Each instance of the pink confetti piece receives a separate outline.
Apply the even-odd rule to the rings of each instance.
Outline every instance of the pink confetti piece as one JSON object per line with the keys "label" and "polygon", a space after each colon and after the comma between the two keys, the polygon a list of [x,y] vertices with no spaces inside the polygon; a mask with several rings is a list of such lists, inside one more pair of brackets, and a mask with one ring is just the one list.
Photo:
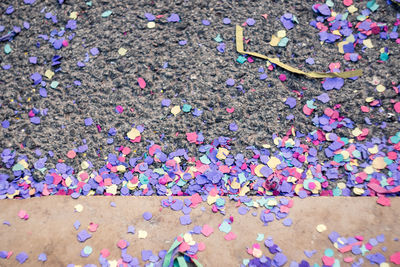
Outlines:
{"label": "pink confetti piece", "polygon": [[383,206],[391,206],[391,202],[390,199],[384,196],[379,196],[377,200],[377,203]]}
{"label": "pink confetti piece", "polygon": [[139,85],[141,89],[144,89],[146,87],[146,83],[144,79],[140,77],[137,79]]}
{"label": "pink confetti piece", "polygon": [[214,231],[214,229],[208,225],[206,224],[205,224],[202,229],[201,232],[203,235],[207,237],[211,235]]}
{"label": "pink confetti piece", "polygon": [[233,113],[235,109],[233,107],[231,108],[226,108],[226,111],[229,113]]}
{"label": "pink confetti piece", "polygon": [[397,252],[391,255],[390,257],[390,261],[396,264],[400,264],[400,251],[398,252]]}
{"label": "pink confetti piece", "polygon": [[232,233],[234,232],[230,232],[224,236],[224,239],[228,241],[233,240],[235,240],[237,238],[236,234]]}
{"label": "pink confetti piece", "polygon": [[18,215],[21,219],[28,220],[29,218],[29,216],[25,210],[20,210],[18,214]]}

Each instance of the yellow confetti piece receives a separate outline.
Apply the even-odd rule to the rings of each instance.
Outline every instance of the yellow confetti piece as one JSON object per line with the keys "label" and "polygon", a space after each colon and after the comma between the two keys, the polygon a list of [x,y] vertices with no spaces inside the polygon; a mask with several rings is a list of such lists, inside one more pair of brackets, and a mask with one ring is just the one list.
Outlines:
{"label": "yellow confetti piece", "polygon": [[364,172],[368,174],[372,174],[374,172],[374,168],[371,166],[366,166],[368,167],[364,168]]}
{"label": "yellow confetti piece", "polygon": [[68,188],[72,183],[72,179],[69,177],[68,176],[65,180],[65,183]]}
{"label": "yellow confetti piece", "polygon": [[107,187],[106,188],[106,192],[112,194],[112,195],[116,195],[117,193],[117,189],[119,187],[115,184],[113,184]]}
{"label": "yellow confetti piece", "polygon": [[139,136],[140,136],[140,134],[139,130],[135,129],[137,128],[133,128],[127,133],[127,137],[131,139],[132,140],[133,140]]}
{"label": "yellow confetti piece", "polygon": [[317,224],[316,230],[320,233],[321,233],[327,230],[327,226],[323,224],[319,224],[318,226]]}
{"label": "yellow confetti piece", "polygon": [[124,56],[127,52],[128,51],[124,48],[119,48],[118,53],[122,56]]}
{"label": "yellow confetti piece", "polygon": [[217,201],[217,199],[221,198],[217,195],[215,196],[208,195],[207,199],[207,203],[210,205],[211,205]]}
{"label": "yellow confetti piece", "polygon": [[364,189],[355,187],[354,189],[353,187],[353,193],[357,195],[362,195],[364,193]]}
{"label": "yellow confetti piece", "polygon": [[263,174],[261,174],[260,170],[266,165],[260,164],[259,165],[258,164],[254,170],[254,173],[259,177],[264,177]]}
{"label": "yellow confetti piece", "polygon": [[387,262],[384,262],[380,263],[379,267],[390,267],[390,266]]}
{"label": "yellow confetti piece", "polygon": [[385,91],[386,89],[386,87],[380,84],[380,85],[377,86],[376,89],[379,93],[380,91],[380,93]]}
{"label": "yellow confetti piece", "polygon": [[366,39],[364,40],[363,41],[363,45],[364,45],[368,48],[373,48],[374,47],[372,43],[371,39]]}
{"label": "yellow confetti piece", "polygon": [[247,186],[243,186],[240,190],[238,195],[241,196],[247,195],[245,194],[250,191],[249,187],[246,185]]}
{"label": "yellow confetti piece", "polygon": [[147,27],[151,29],[155,27],[156,23],[155,25],[155,22],[151,21],[147,23]]}
{"label": "yellow confetti piece", "polygon": [[357,10],[358,12],[358,8],[357,8],[353,5],[352,5],[347,8],[350,14],[351,13],[352,14],[356,12]]}
{"label": "yellow confetti piece", "polygon": [[55,73],[49,69],[47,71],[46,69],[45,75],[48,79],[52,79],[52,77],[53,77]]}
{"label": "yellow confetti piece", "polygon": [[225,149],[227,148],[220,147],[218,150],[218,152],[216,156],[219,160],[222,160],[226,159],[226,156],[229,155],[229,150]]}
{"label": "yellow confetti piece", "polygon": [[267,201],[267,205],[270,206],[276,206],[278,204],[276,199],[270,199]]}
{"label": "yellow confetti piece", "polygon": [[230,185],[232,189],[239,189],[240,187],[240,182],[239,184],[235,178],[234,181],[230,184],[232,185]]}
{"label": "yellow confetti piece", "polygon": [[253,247],[253,251],[252,255],[256,258],[260,258],[262,255],[262,251],[260,249],[254,248]]}
{"label": "yellow confetti piece", "polygon": [[291,177],[288,177],[287,181],[293,183],[294,183],[298,180],[293,176],[289,176]]}
{"label": "yellow confetti piece", "polygon": [[172,107],[171,112],[175,117],[179,112],[180,114],[181,109],[180,106],[177,105],[173,107]]}
{"label": "yellow confetti piece", "polygon": [[243,28],[236,24],[236,46],[237,52],[241,54],[245,54],[267,60],[291,72],[298,74],[304,75],[310,78],[321,78],[336,77],[347,78],[359,76],[362,76],[363,73],[362,70],[357,70],[353,71],[329,73],[319,72],[305,72],[298,69],[292,67],[280,61],[279,58],[271,58],[261,54],[254,52],[244,51],[243,38]]}
{"label": "yellow confetti piece", "polygon": [[81,164],[81,168],[85,170],[89,168],[89,163],[87,161],[83,161]]}
{"label": "yellow confetti piece", "polygon": [[276,37],[278,36],[272,35],[271,40],[269,44],[272,46],[278,46],[278,44],[280,40],[280,38]]}
{"label": "yellow confetti piece", "polygon": [[76,20],[77,16],[78,16],[78,12],[74,11],[73,13],[72,11],[69,17],[74,20]]}
{"label": "yellow confetti piece", "polygon": [[343,42],[339,42],[338,45],[338,49],[340,53],[344,54],[344,51],[343,46],[349,43],[350,42],[344,41]]}
{"label": "yellow confetti piece", "polygon": [[350,155],[348,151],[344,150],[341,152],[341,156],[342,155],[344,159],[348,159]]}
{"label": "yellow confetti piece", "polygon": [[74,210],[77,212],[79,212],[79,213],[83,211],[84,208],[83,207],[81,204],[78,204],[74,206]]}
{"label": "yellow confetti piece", "polygon": [[368,152],[372,154],[374,154],[378,153],[379,149],[380,148],[376,145],[375,144],[372,148],[368,148]]}
{"label": "yellow confetti piece", "polygon": [[339,182],[337,185],[338,188],[341,189],[345,189],[346,188],[346,184],[342,182]]}
{"label": "yellow confetti piece", "polygon": [[194,241],[192,235],[189,233],[185,233],[183,237],[184,241],[190,245],[190,246],[195,245],[196,242]]}
{"label": "yellow confetti piece", "polygon": [[145,239],[147,237],[148,233],[147,232],[143,230],[139,230],[138,233],[138,238],[141,239]]}
{"label": "yellow confetti piece", "polygon": [[280,38],[286,37],[286,31],[285,30],[281,30],[277,32],[277,37]]}
{"label": "yellow confetti piece", "polygon": [[383,169],[387,166],[386,162],[385,162],[383,157],[378,157],[373,160],[372,165],[375,169]]}
{"label": "yellow confetti piece", "polygon": [[117,167],[117,171],[121,172],[125,172],[126,171],[126,167],[123,165],[118,165]]}
{"label": "yellow confetti piece", "polygon": [[374,99],[373,97],[368,97],[364,100],[368,103],[369,103],[375,100]]}
{"label": "yellow confetti piece", "polygon": [[268,160],[267,164],[271,169],[275,169],[277,166],[277,165],[281,164],[281,162],[278,158],[274,157],[271,157],[269,161]]}
{"label": "yellow confetti piece", "polygon": [[355,128],[352,132],[353,135],[357,137],[362,134],[362,132],[359,128]]}

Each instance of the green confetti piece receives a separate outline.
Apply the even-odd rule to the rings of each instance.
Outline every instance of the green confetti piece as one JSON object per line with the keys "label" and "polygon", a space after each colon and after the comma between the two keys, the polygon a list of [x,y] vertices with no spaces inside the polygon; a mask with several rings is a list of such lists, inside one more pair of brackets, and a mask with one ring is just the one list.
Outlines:
{"label": "green confetti piece", "polygon": [[339,154],[336,154],[334,157],[334,161],[338,163],[341,163],[339,162],[343,161],[343,155]]}
{"label": "green confetti piece", "polygon": [[357,15],[357,20],[360,21],[364,21],[367,17],[363,15],[359,15],[358,17]]}
{"label": "green confetti piece", "polygon": [[341,196],[342,192],[341,189],[337,188],[336,188],[332,190],[332,192],[334,196]]}
{"label": "green confetti piece", "polygon": [[377,10],[379,7],[379,6],[376,2],[376,0],[372,0],[366,3],[368,4],[366,5],[367,7],[368,8],[373,12]]}
{"label": "green confetti piece", "polygon": [[112,12],[111,10],[106,10],[108,11],[104,11],[101,16],[104,18],[105,18],[109,16],[113,13]]}
{"label": "green confetti piece", "polygon": [[24,168],[22,164],[20,164],[18,163],[14,165],[12,169],[12,171],[20,171],[24,170]]}
{"label": "green confetti piece", "polygon": [[139,179],[141,184],[147,184],[149,183],[149,179],[146,175],[142,173],[142,175],[141,173]]}
{"label": "green confetti piece", "polygon": [[92,5],[92,1],[88,1],[87,3],[86,1],[86,5],[91,7]]}
{"label": "green confetti piece", "polygon": [[256,239],[256,241],[259,241],[260,242],[264,240],[264,234],[258,233],[258,235]]}
{"label": "green confetti piece", "polygon": [[389,59],[389,55],[386,53],[381,53],[380,58],[382,61],[387,61]]}
{"label": "green confetti piece", "polygon": [[246,62],[247,59],[245,59],[247,58],[242,55],[238,56],[238,57],[236,61],[240,63],[240,64],[244,64],[242,63]]}
{"label": "green confetti piece", "polygon": [[327,0],[326,3],[326,5],[330,6],[328,7],[333,7],[334,6],[334,2],[331,0]]}
{"label": "green confetti piece", "polygon": [[216,200],[216,205],[220,207],[225,205],[225,200],[222,198],[220,198]]}
{"label": "green confetti piece", "polygon": [[50,85],[50,87],[54,89],[58,87],[57,86],[59,85],[59,82],[57,81],[52,81]]}
{"label": "green confetti piece", "polygon": [[184,104],[182,108],[182,111],[188,113],[186,112],[190,112],[192,108],[192,106],[188,104]]}
{"label": "green confetti piece", "polygon": [[314,105],[314,100],[309,100],[305,103],[307,103],[307,107],[311,109],[315,109],[318,107]]}
{"label": "green confetti piece", "polygon": [[92,253],[93,250],[92,247],[88,246],[85,246],[84,249],[84,253],[88,255]]}
{"label": "green confetti piece", "polygon": [[279,41],[278,46],[281,47],[285,47],[287,44],[289,40],[287,37],[284,37]]}
{"label": "green confetti piece", "polygon": [[7,43],[4,47],[4,52],[7,54],[11,53],[12,50],[10,45],[8,44]]}
{"label": "green confetti piece", "polygon": [[205,155],[204,155],[200,157],[200,161],[204,164],[210,164],[211,162],[207,156]]}
{"label": "green confetti piece", "polygon": [[215,41],[219,43],[223,41],[223,40],[220,35],[219,33],[214,39]]}
{"label": "green confetti piece", "polygon": [[222,232],[228,233],[230,232],[232,228],[230,224],[226,221],[224,220],[219,227],[219,230]]}

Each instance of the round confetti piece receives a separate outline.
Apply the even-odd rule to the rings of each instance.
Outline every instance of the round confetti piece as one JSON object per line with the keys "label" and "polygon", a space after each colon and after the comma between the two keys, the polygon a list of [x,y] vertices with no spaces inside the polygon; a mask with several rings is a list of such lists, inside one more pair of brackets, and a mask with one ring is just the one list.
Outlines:
{"label": "round confetti piece", "polygon": [[287,78],[285,74],[281,74],[280,73],[279,78],[282,82],[286,81]]}
{"label": "round confetti piece", "polygon": [[147,27],[150,29],[154,28],[156,24],[155,23],[154,21],[151,21],[147,23]]}
{"label": "round confetti piece", "polygon": [[83,250],[86,255],[90,255],[93,251],[92,247],[88,246],[85,246]]}
{"label": "round confetti piece", "polygon": [[227,25],[231,23],[231,20],[228,18],[224,18],[223,21],[224,24]]}
{"label": "round confetti piece", "polygon": [[253,18],[249,18],[246,20],[246,24],[250,26],[253,26],[255,24],[255,20]]}
{"label": "round confetti piece", "polygon": [[235,84],[235,80],[231,78],[227,80],[226,83],[227,86],[234,86]]}
{"label": "round confetti piece", "polygon": [[102,249],[100,252],[102,256],[102,257],[107,258],[110,254],[109,250],[107,249]]}
{"label": "round confetti piece", "polygon": [[76,154],[76,152],[72,150],[71,150],[67,152],[67,157],[71,159],[75,158]]}
{"label": "round confetti piece", "polygon": [[118,51],[119,55],[123,56],[127,53],[127,49],[121,47],[121,49],[120,47]]}

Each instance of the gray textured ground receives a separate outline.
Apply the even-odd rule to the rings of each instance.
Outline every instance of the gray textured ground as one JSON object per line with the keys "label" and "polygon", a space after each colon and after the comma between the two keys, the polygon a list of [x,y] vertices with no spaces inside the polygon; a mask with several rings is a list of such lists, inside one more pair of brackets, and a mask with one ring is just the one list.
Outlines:
{"label": "gray textured ground", "polygon": [[[279,68],[271,72],[267,71],[268,79],[259,81],[258,67],[265,67],[265,61],[256,59],[254,63],[239,64],[235,60],[239,54],[235,50],[235,24],[241,25],[247,18],[255,18],[256,24],[252,27],[245,27],[245,38],[251,38],[248,49],[270,55],[279,55],[284,62],[308,71],[327,71],[330,62],[340,62],[348,68],[362,68],[366,74],[356,81],[347,80],[342,89],[329,91],[331,101],[325,105],[317,101],[317,113],[321,116],[325,107],[341,104],[341,115],[354,121],[356,126],[369,128],[372,136],[388,136],[398,130],[399,124],[386,108],[384,112],[373,110],[371,120],[374,125],[366,125],[360,107],[368,96],[377,97],[387,106],[396,93],[390,87],[399,83],[398,69],[400,64],[398,45],[392,40],[380,40],[378,36],[373,37],[374,48],[365,50],[360,61],[356,63],[347,63],[334,44],[320,44],[317,30],[307,24],[316,17],[310,8],[314,2],[306,1],[93,1],[91,8],[82,1],[66,1],[61,7],[54,1],[38,1],[32,6],[24,5],[22,1],[1,1],[0,6],[2,11],[12,4],[16,10],[10,17],[2,12],[0,23],[10,31],[14,25],[22,26],[23,21],[29,21],[31,28],[23,31],[11,42],[12,52],[8,55],[0,53],[0,64],[12,64],[12,70],[0,70],[0,120],[8,119],[12,125],[7,129],[0,129],[0,147],[13,147],[32,158],[37,147],[45,153],[50,150],[63,160],[67,151],[83,144],[81,139],[86,139],[89,149],[86,157],[100,167],[104,156],[114,149],[114,145],[128,145],[123,138],[134,123],[146,126],[142,138],[158,142],[170,151],[180,148],[187,148],[192,152],[196,151],[195,145],[187,143],[185,132],[202,131],[207,142],[222,135],[233,137],[234,151],[243,151],[246,146],[272,143],[271,137],[273,133],[284,135],[291,125],[305,134],[316,129],[302,111],[302,105],[324,92],[319,81],[292,74]],[[79,12],[76,35],[67,48],[56,51],[46,42],[36,37],[65,26],[69,14],[74,11]],[[44,73],[55,54],[62,55],[61,71],[52,78],[60,83],[57,89],[48,88],[48,98],[42,98],[32,85],[30,75],[35,72]],[[278,18],[286,12],[296,15],[300,23],[288,32],[289,42],[287,48],[275,48],[268,45],[271,35],[284,28]],[[172,106],[186,103],[205,112],[199,118],[182,112],[176,117],[171,116],[170,109],[160,107],[163,98],[171,98]],[[380,8],[371,17],[377,21],[387,22],[391,27],[396,18],[396,9],[379,0]],[[41,118],[41,125],[30,124],[27,112],[34,107],[40,109],[48,108],[48,115]],[[283,102],[287,96],[297,97],[293,90],[301,91],[304,96],[292,111]],[[79,68],[76,62],[85,60],[85,55],[92,47],[99,47],[100,55],[91,58],[84,68]],[[148,29],[144,12],[166,16],[157,20],[155,29]],[[379,49],[389,46],[390,60],[379,64]],[[245,93],[224,84],[228,77],[242,83]],[[107,133],[112,126],[118,130],[113,145],[106,145]],[[217,51],[217,42],[213,40],[219,33],[226,44],[225,54]],[[377,93],[372,79],[377,79],[388,88],[384,93]],[[167,23],[165,18],[175,12],[182,18],[180,23]],[[43,17],[47,11],[57,15],[59,24],[53,24]],[[139,89],[137,77],[143,77],[147,83],[146,89]],[[240,128],[236,133],[228,130],[230,122],[236,122]],[[350,137],[350,129],[340,128],[335,132]],[[28,56],[38,56],[38,65],[29,64]],[[95,123],[87,128],[83,120],[90,116]],[[117,51],[121,46],[129,50],[125,56],[120,56]],[[142,142],[132,146],[141,152],[147,143]],[[307,57],[313,57],[316,63],[312,66],[305,64]],[[117,105],[123,106],[125,110],[121,115],[114,112]],[[106,10],[112,10],[112,15],[106,19],[100,16]],[[289,79],[283,83],[277,78],[283,72]],[[225,16],[233,22],[228,26],[221,23]],[[294,123],[284,118],[291,113],[296,117]],[[339,12],[345,8],[339,0],[335,9]],[[211,21],[211,26],[201,25],[202,18]],[[360,10],[365,8],[366,2],[356,3]],[[81,80],[82,86],[73,86],[73,80]],[[225,111],[230,107],[236,108],[232,115]],[[187,40],[185,47],[178,44],[179,40]],[[382,120],[388,124],[384,130],[380,127]],[[103,130],[99,134],[95,124],[99,124]],[[161,143],[160,134],[166,135]],[[19,149],[22,142],[27,148]],[[261,14],[269,14],[265,20]],[[168,61],[168,68],[162,67]],[[39,40],[40,48],[35,46]]]}

